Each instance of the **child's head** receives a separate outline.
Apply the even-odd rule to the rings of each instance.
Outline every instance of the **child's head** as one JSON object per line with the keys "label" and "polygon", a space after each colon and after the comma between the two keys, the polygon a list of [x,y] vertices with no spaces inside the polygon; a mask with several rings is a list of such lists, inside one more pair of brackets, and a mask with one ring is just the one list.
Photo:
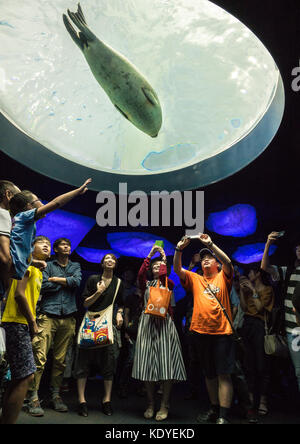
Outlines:
{"label": "child's head", "polygon": [[33,255],[34,259],[43,260],[45,260],[50,257],[51,251],[51,243],[49,238],[41,235],[42,236],[37,236],[34,240],[33,244],[34,248],[32,255]]}
{"label": "child's head", "polygon": [[18,213],[26,211],[35,208],[37,208],[43,205],[42,203],[35,194],[28,190],[24,190],[18,193],[17,193],[11,198],[9,206],[10,206],[10,211],[13,217],[17,215]]}

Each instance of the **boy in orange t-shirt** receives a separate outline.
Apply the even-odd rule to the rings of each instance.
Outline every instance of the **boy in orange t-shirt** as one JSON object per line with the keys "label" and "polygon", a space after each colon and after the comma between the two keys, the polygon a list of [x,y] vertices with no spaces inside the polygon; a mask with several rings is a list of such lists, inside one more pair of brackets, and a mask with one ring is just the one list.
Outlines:
{"label": "boy in orange t-shirt", "polygon": [[[232,386],[231,375],[235,369],[235,349],[231,327],[219,303],[213,295],[214,293],[225,309],[230,319],[232,320],[230,301],[230,294],[232,285],[233,269],[231,262],[227,255],[215,245],[207,234],[199,234],[199,240],[206,246],[200,252],[201,265],[204,276],[182,269],[181,252],[191,242],[186,236],[179,241],[175,250],[174,261],[174,271],[178,274],[185,289],[193,294],[194,305],[190,329],[193,333],[193,345],[199,359],[203,365],[207,388],[211,404],[209,411],[198,416],[197,421],[202,422],[215,422],[219,424],[228,423],[228,414],[231,404],[233,391]],[[222,263],[222,267],[220,271],[218,260]]]}

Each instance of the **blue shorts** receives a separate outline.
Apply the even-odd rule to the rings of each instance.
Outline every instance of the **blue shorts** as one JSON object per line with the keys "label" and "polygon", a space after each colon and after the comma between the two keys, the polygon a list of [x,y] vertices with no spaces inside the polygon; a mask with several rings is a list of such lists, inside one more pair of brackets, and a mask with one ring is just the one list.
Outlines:
{"label": "blue shorts", "polygon": [[229,375],[235,373],[236,368],[235,359],[235,344],[232,335],[212,335],[200,334],[196,332],[192,332],[191,339],[192,346],[197,359],[201,363],[205,376],[209,379],[213,379],[220,375]]}
{"label": "blue shorts", "polygon": [[31,339],[28,326],[20,323],[4,322],[3,321],[2,326],[5,330],[6,334],[6,358],[10,368],[12,379],[22,379],[36,372],[37,368],[36,367],[32,348]]}

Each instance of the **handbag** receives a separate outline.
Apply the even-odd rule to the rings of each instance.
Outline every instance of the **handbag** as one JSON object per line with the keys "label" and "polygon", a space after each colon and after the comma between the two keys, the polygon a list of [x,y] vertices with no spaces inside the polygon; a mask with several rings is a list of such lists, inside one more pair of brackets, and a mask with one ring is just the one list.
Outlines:
{"label": "handbag", "polygon": [[232,330],[233,339],[235,343],[237,352],[237,355],[238,359],[242,360],[243,355],[245,351],[245,347],[242,338],[234,327],[232,322],[226,310],[226,309],[218,298],[208,282],[207,282],[205,278],[204,279],[204,280],[207,285],[207,287],[210,292],[218,303],[222,311],[226,318],[229,323]]}
{"label": "handbag", "polygon": [[166,276],[166,287],[162,289],[159,285],[159,278],[156,286],[149,287],[149,297],[147,303],[146,308],[144,313],[161,318],[166,318],[170,302],[172,291],[168,289],[168,279]]}
{"label": "handbag", "polygon": [[105,309],[98,312],[92,312],[87,310],[85,314],[78,332],[77,341],[77,345],[81,348],[90,349],[108,346],[114,343],[113,322],[112,323],[113,311],[113,307],[115,299],[119,289],[120,283],[120,279],[118,279],[117,285],[112,304],[111,304]]}
{"label": "handbag", "polygon": [[269,330],[267,320],[266,312],[264,317],[265,323],[265,330],[264,345],[264,349],[266,354],[271,356],[283,358],[287,358],[289,356],[289,352],[288,345],[284,336],[278,333],[272,333],[272,326]]}

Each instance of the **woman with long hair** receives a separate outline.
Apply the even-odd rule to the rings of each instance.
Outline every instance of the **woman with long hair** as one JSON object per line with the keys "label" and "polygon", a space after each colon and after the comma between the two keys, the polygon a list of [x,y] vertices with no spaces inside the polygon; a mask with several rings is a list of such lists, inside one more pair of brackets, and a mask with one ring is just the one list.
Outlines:
{"label": "woman with long hair", "polygon": [[244,312],[244,319],[241,331],[245,346],[245,369],[249,390],[250,400],[253,406],[248,413],[249,422],[257,422],[258,419],[257,414],[264,415],[268,414],[267,397],[269,382],[269,361],[264,349],[265,321],[274,306],[274,293],[265,272],[258,267],[252,266],[249,272],[248,277],[244,276],[240,276],[240,299],[241,307]]}
{"label": "woman with long hair", "polygon": [[[144,416],[147,420],[153,418],[155,413],[155,386],[159,381],[162,385],[162,395],[160,407],[156,414],[155,419],[159,421],[165,420],[168,416],[170,393],[174,382],[186,380],[186,373],[182,355],[180,342],[176,328],[172,318],[172,305],[174,305],[174,297],[173,295],[165,318],[156,317],[143,311],[140,318],[137,337],[132,377],[145,382],[148,404],[147,408],[144,413]],[[172,290],[174,286],[173,282],[167,278],[166,256],[164,250],[160,247],[155,245],[145,259],[138,273],[138,283],[144,298],[144,306],[146,307],[150,292],[151,287],[156,287],[159,282],[159,288],[165,288],[167,283],[169,289]],[[161,257],[150,262],[156,252],[160,253]]]}
{"label": "woman with long hair", "polygon": [[[78,397],[79,405],[79,415],[84,416],[88,416],[88,412],[85,394],[85,390],[87,379],[92,365],[96,366],[97,372],[104,378],[104,395],[102,401],[102,407],[103,413],[109,416],[113,414],[111,403],[111,396],[113,380],[116,364],[116,357],[114,349],[115,344],[102,347],[90,349],[78,348],[75,364],[74,375],[77,380]],[[97,275],[91,275],[88,279],[82,296],[84,300],[83,306],[91,312],[98,312],[103,310],[113,304],[117,309],[115,324],[117,328],[121,328],[123,321],[123,288],[122,281],[116,294],[118,283],[118,279],[114,274],[117,263],[116,257],[112,254],[106,254],[101,261],[102,273]]]}

